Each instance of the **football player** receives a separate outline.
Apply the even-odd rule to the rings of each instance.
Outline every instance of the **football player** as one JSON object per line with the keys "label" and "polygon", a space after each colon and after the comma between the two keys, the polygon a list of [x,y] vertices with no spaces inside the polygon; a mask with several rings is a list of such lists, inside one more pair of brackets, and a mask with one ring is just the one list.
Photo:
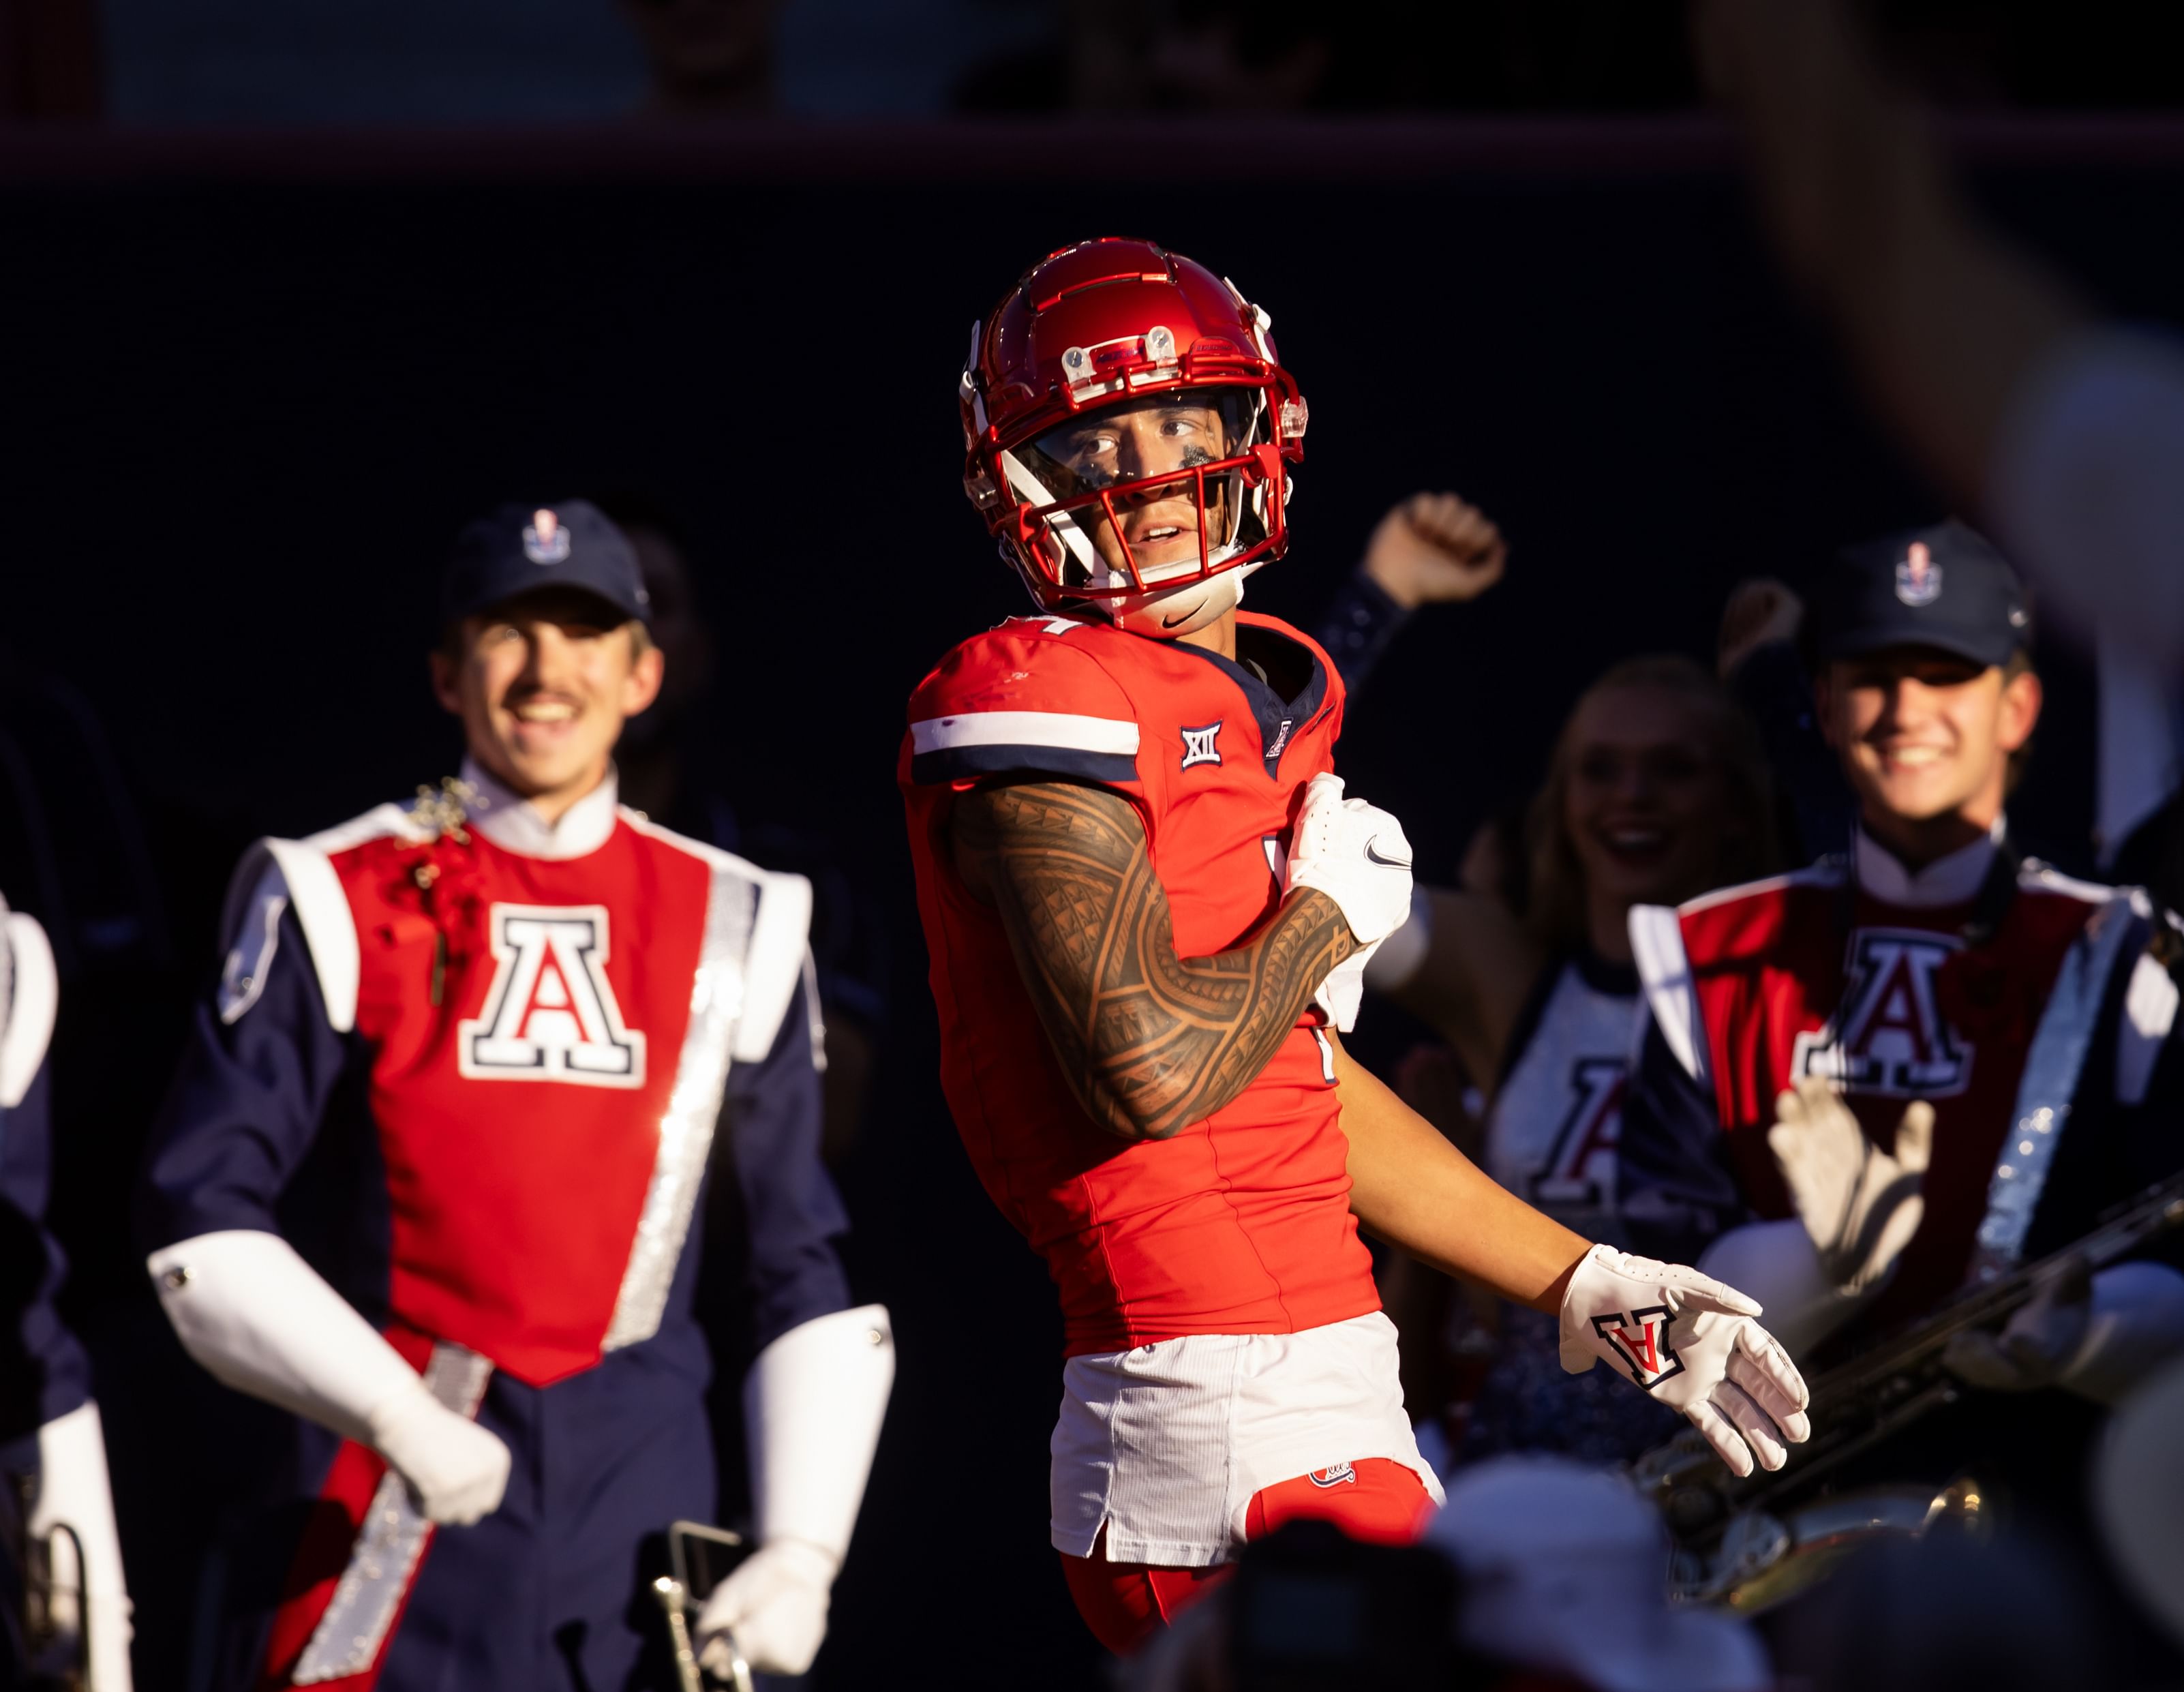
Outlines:
{"label": "football player", "polygon": [[52,1159],[48,1049],[58,1012],[58,980],[53,951],[39,923],[0,900],[0,1236],[8,1242],[0,1277],[0,1668],[9,1685],[81,1684],[126,1692],[131,1685],[131,1611],[112,1501],[103,1435],[84,1349],[63,1323],[53,1303],[65,1270],[61,1254],[44,1222]]}
{"label": "football player", "polygon": [[[1924,1315],[1961,1289],[2070,1244],[2105,1210],[2184,1163],[2176,1131],[2176,927],[2140,894],[2074,881],[2019,853],[2005,823],[2004,802],[2041,715],[2029,606],[2015,572],[1981,536],[1954,521],[1851,548],[1820,584],[1814,607],[1817,716],[1860,806],[1852,851],[1791,875],[1630,913],[1631,938],[1650,1011],[1626,1105],[1620,1158],[1624,1221],[1657,1250],[1687,1252],[1765,1299],[1779,1333],[1800,1352],[1855,1324],[1868,1334]],[[1961,1335],[1952,1360],[1967,1380],[1998,1389],[2059,1385],[2108,1401],[2184,1342],[2184,1276],[2159,1261],[2133,1261],[2053,1283],[2000,1333]]]}
{"label": "football player", "polygon": [[1440,1494],[1412,1439],[1359,1223],[1437,1265],[1559,1316],[1563,1361],[1575,1372],[1603,1357],[1702,1426],[1732,1466],[1779,1465],[1805,1428],[1803,1383],[1741,1294],[1685,1270],[1596,1246],[1505,1193],[1344,1052],[1366,956],[1408,912],[1410,849],[1394,817],[1343,794],[1332,767],[1344,692],[1324,651],[1289,626],[1238,609],[1247,575],[1281,553],[1306,406],[1256,307],[1206,267],[1145,241],[1106,239],[1063,249],[1030,269],[974,331],[960,387],[969,494],[1040,609],[956,647],[914,693],[900,768],[943,1037],[943,1082],[966,1146],[992,1199],[1048,1261],[1066,1318],[1063,1402],[1052,1445],[1050,1534],[1082,1613],[1111,1649],[1128,1650],[1203,1589],[1242,1542],[1298,1514],[1330,1515],[1357,1533],[1407,1536]]}
{"label": "football player", "polygon": [[626,721],[655,697],[663,672],[635,556],[624,537],[590,505],[501,509],[465,530],[448,573],[432,682],[468,745],[460,780],[305,839],[261,842],[233,884],[226,966],[198,1014],[151,1159],[152,1277],[185,1348],[220,1381],[299,1416],[296,1486],[312,1504],[299,1538],[293,1505],[259,1524],[287,1565],[277,1614],[241,1619],[232,1684],[496,1689],[673,1685],[644,1547],[677,1519],[713,1516],[716,1476],[705,1398],[714,1365],[699,1311],[732,1312],[756,1353],[743,1383],[757,1544],[703,1611],[700,1648],[789,1674],[812,1661],[860,1501],[893,1372],[885,1310],[851,1307],[833,1241],[846,1224],[819,1157],[821,1034],[807,989],[808,885],[674,835],[618,804],[611,750]]}

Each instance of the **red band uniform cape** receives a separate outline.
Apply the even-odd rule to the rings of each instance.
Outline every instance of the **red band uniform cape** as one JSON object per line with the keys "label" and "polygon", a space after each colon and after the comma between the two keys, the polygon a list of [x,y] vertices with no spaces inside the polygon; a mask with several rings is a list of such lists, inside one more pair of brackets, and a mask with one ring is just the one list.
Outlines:
{"label": "red band uniform cape", "polygon": [[[130,1686],[131,1612],[111,1497],[103,1438],[87,1355],[54,1306],[67,1270],[63,1254],[45,1224],[53,1161],[50,1047],[58,1011],[58,980],[52,948],[36,920],[0,902],[0,1232],[12,1244],[0,1258],[0,1679],[10,1685],[89,1667],[98,1686],[125,1689]],[[32,1541],[45,1547],[55,1586],[69,1589],[43,1639],[24,1636],[25,1561]],[[87,1589],[89,1634],[72,1595]]]}
{"label": "red band uniform cape", "polygon": [[[1834,1082],[1869,1138],[1886,1148],[1909,1100],[1926,1099],[1936,1112],[1923,1219],[1886,1282],[1855,1314],[1836,1344],[1855,1344],[1935,1310],[1959,1290],[2068,1244],[2107,1210],[2183,1165],[2172,923],[2137,893],[2075,881],[2010,850],[2000,821],[1992,835],[1913,874],[1862,832],[1852,851],[1808,870],[1705,896],[1677,909],[1636,907],[1630,928],[1648,1001],[1639,1056],[1625,1101],[1620,1155],[1622,1217],[1636,1249],[1688,1256],[1761,1238],[1746,1224],[1774,1222],[1794,1247],[1793,1205],[1766,1139],[1778,1093],[1809,1077]],[[2148,1266],[2125,1265],[2120,1284],[2142,1293]],[[1938,1436],[1960,1466],[1972,1450],[1958,1433]],[[2049,1412],[2013,1398],[2011,1416]],[[1777,1294],[1769,1319],[1789,1320]]]}
{"label": "red band uniform cape", "polygon": [[[315,1499],[299,1540],[292,1502],[246,1522],[224,1555],[285,1567],[274,1614],[237,1602],[219,1639],[220,1684],[500,1688],[650,1685],[661,1675],[659,1616],[638,1583],[638,1545],[677,1517],[715,1518],[717,1473],[704,1397],[716,1366],[699,1300],[746,1336],[722,1361],[757,1360],[747,1397],[774,1359],[848,1324],[851,1347],[888,1348],[884,1311],[852,1311],[834,1244],[846,1221],[818,1156],[821,1045],[806,965],[809,885],[676,836],[616,805],[612,777],[551,827],[471,766],[468,812],[386,805],[308,841],[264,841],[238,871],[226,924],[231,948],[219,984],[201,1005],[149,1166],[154,1275],[179,1325],[205,1243],[277,1233],[306,1194],[317,1222],[293,1240],[373,1322],[441,1403],[497,1434],[514,1457],[502,1502],[475,1525],[433,1528],[371,1447],[296,1421],[287,1496]],[[870,1446],[833,1456],[860,1492]],[[777,1451],[752,1453],[760,1513]]]}

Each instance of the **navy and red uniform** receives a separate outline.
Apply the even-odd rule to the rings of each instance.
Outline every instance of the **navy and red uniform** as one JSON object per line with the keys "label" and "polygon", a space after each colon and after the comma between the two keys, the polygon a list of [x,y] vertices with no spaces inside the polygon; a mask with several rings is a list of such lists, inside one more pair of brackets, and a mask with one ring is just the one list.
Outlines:
{"label": "navy and red uniform", "polygon": [[[1620,1150],[1621,1215],[1637,1249],[1693,1261],[1714,1236],[1743,1222],[1796,1214],[1766,1140],[1777,1094],[1808,1076],[1834,1079],[1869,1135],[1885,1144],[1909,1099],[1927,1099],[1936,1114],[1922,1222],[1888,1286],[1861,1318],[1868,1330],[1901,1324],[1948,1299],[1979,1272],[2039,1256],[2086,1231],[2100,1212],[2184,1164],[2173,1108],[2178,1069],[2170,1049],[2178,992],[2164,963],[2171,944],[2141,895],[2078,882],[2011,853],[1997,833],[1914,875],[1862,832],[1852,858],[1698,899],[1674,910],[1639,907],[1631,925],[1651,1012],[1624,1108]],[[2079,1066],[2052,1100],[2027,1097],[2026,1064],[2047,1017],[2059,1011],[2084,1020]]]}
{"label": "navy and red uniform", "polygon": [[359,1524],[385,1467],[374,1452],[300,1422],[291,1494],[314,1500],[298,1539],[292,1502],[248,1526],[286,1565],[276,1614],[244,1606],[223,1621],[224,1684],[284,1686],[337,1642],[357,1669],[318,1684],[517,1689],[673,1685],[655,1609],[640,1590],[640,1548],[677,1517],[713,1518],[717,1475],[705,1401],[714,1366],[707,1326],[731,1328],[744,1355],[849,1301],[833,1241],[846,1222],[820,1160],[819,1033],[807,987],[808,885],[679,838],[616,805],[611,779],[552,827],[472,769],[482,799],[458,828],[387,805],[308,842],[265,842],[237,877],[226,972],[199,1011],[149,1164],[149,1247],[229,1229],[285,1232],[419,1369],[459,1365],[478,1394],[476,1415],[514,1454],[504,1501],[476,1526],[440,1529],[364,1645],[320,1639],[338,1587],[345,1615],[373,1613],[349,1589],[405,1575],[359,1540]]}
{"label": "navy and red uniform", "polygon": [[[1395,1377],[1395,1344],[1348,1203],[1347,1152],[1323,1015],[1309,1009],[1256,1077],[1228,1105],[1162,1141],[1123,1142],[1090,1121],[1062,1077],[996,913],[968,890],[955,867],[949,822],[956,796],[993,777],[1054,778],[1106,787],[1133,805],[1170,907],[1178,955],[1205,956],[1240,945],[1277,910],[1285,891],[1285,845],[1307,782],[1331,768],[1343,711],[1342,683],[1318,646],[1275,619],[1238,613],[1236,659],[1072,617],[1017,618],[961,644],[917,687],[899,765],[942,1038],[942,1082],[964,1144],[989,1197],[1045,1261],[1061,1295],[1065,1328],[1064,1402],[1053,1448],[1051,1533],[1088,1619],[1110,1645],[1128,1645],[1172,1600],[1143,1565],[1202,1572],[1281,1511],[1288,1482],[1387,1531],[1405,1531],[1438,1488],[1413,1444]],[[1134,1567],[1120,1597],[1100,1570]],[[1203,1578],[1177,1574],[1177,1592]]]}
{"label": "navy and red uniform", "polygon": [[38,1430],[83,1407],[91,1397],[91,1371],[83,1347],[61,1319],[53,1300],[65,1274],[65,1259],[45,1223],[52,1165],[51,1078],[47,1055],[58,1006],[58,980],[50,946],[36,921],[0,903],[0,1671],[28,1674],[21,1635],[23,1569],[15,1565],[27,1524],[20,1512],[25,1493],[18,1483],[34,1481],[41,1468]]}

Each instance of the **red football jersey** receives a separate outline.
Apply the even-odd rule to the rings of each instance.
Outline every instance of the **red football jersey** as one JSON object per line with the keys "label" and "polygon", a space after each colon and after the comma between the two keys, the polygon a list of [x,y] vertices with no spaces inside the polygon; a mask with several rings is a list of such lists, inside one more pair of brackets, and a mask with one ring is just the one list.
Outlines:
{"label": "red football jersey", "polygon": [[1368,1256],[1348,1209],[1347,1153],[1319,1012],[1309,1010],[1256,1079],[1228,1106],[1162,1142],[1125,1143],[1094,1125],[1066,1085],[994,912],[965,889],[954,865],[947,826],[953,797],[991,775],[1044,773],[1104,784],[1131,800],[1143,822],[1153,866],[1168,895],[1178,955],[1202,956],[1234,947],[1279,906],[1284,889],[1284,847],[1306,782],[1330,768],[1344,707],[1340,679],[1319,647],[1277,619],[1239,613],[1239,660],[1067,617],[1016,619],[957,646],[914,693],[899,767],[942,1036],[942,1081],[966,1148],[990,1197],[1046,1261],[1061,1294],[1067,1355],[1112,1350],[1191,1334],[1288,1333],[1348,1319],[1379,1308]]}
{"label": "red football jersey", "polygon": [[1909,1100],[1928,1099],[1936,1113],[1924,1219],[1870,1318],[1882,1326],[1932,1307],[1964,1283],[2004,1137],[2011,1131],[2027,1049],[2065,955],[2109,892],[2027,864],[1992,935],[1970,949],[1964,936],[1974,900],[1938,905],[1885,902],[1866,887],[1850,888],[1840,860],[1808,871],[1696,899],[1675,913],[1704,1048],[1691,1059],[1709,1089],[1741,1192],[1762,1219],[1785,1219],[1796,1214],[1766,1138],[1777,1094],[1809,1075],[1834,1078],[1870,1138],[1887,1145]]}

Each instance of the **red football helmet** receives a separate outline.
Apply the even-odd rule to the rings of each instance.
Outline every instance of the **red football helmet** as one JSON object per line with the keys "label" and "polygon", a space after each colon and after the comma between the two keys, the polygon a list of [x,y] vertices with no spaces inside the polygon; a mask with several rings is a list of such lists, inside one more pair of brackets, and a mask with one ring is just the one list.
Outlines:
{"label": "red football helmet", "polygon": [[1301,460],[1307,410],[1293,378],[1278,362],[1266,314],[1206,268],[1149,242],[1108,237],[1061,249],[1033,267],[973,333],[959,394],[967,448],[965,490],[1040,606],[1051,609],[1090,603],[1123,627],[1167,637],[1206,626],[1240,600],[1244,576],[1286,549],[1290,465]]}

